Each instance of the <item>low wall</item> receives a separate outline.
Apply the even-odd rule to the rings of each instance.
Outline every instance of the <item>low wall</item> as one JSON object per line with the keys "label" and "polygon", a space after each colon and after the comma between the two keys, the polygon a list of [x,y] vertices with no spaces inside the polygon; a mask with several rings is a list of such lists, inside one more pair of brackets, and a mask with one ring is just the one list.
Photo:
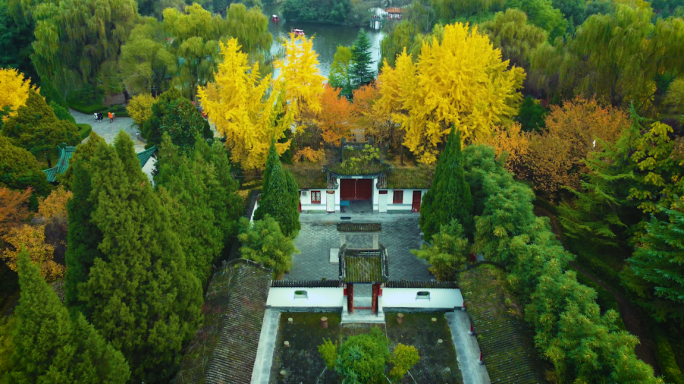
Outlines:
{"label": "low wall", "polygon": [[[382,294],[379,298],[379,304],[385,311],[385,308],[410,308],[433,309],[442,308],[450,310],[463,307],[463,299],[460,289],[426,288],[382,288]],[[423,298],[417,299],[417,292],[429,292],[429,300]]]}
{"label": "low wall", "polygon": [[[270,287],[267,303],[267,308],[313,308],[317,307],[328,308],[341,308],[345,300],[343,293],[343,288],[292,288]],[[306,291],[306,298],[295,297],[295,291]]]}
{"label": "low wall", "polygon": [[[463,306],[463,299],[460,289],[428,288],[382,288],[382,294],[379,298],[379,305],[386,311],[390,312],[402,310],[424,310],[429,311],[442,310],[449,311]],[[305,311],[331,311],[340,310],[346,302],[346,298],[343,293],[343,288],[319,288],[271,287],[266,304],[268,308],[296,311],[298,308]],[[419,297],[417,292],[429,292],[429,300],[423,296]],[[295,298],[295,291],[301,291],[306,292],[306,297],[299,295]]]}

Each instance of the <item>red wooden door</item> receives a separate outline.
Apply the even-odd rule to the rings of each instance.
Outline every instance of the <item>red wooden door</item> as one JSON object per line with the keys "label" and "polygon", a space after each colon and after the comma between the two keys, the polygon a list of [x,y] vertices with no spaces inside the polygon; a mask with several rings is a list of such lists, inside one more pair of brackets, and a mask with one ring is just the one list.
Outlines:
{"label": "red wooden door", "polygon": [[421,198],[421,191],[413,191],[412,210],[412,212],[420,212]]}
{"label": "red wooden door", "polygon": [[372,185],[373,179],[357,179],[356,182],[356,200],[372,200],[372,195],[373,189]]}
{"label": "red wooden door", "polygon": [[341,179],[341,184],[340,188],[341,192],[341,200],[349,201],[350,200],[371,200],[373,192],[372,179]]}
{"label": "red wooden door", "polygon": [[346,201],[351,200],[355,200],[356,180],[352,179],[341,179],[340,185],[341,193],[341,199]]}

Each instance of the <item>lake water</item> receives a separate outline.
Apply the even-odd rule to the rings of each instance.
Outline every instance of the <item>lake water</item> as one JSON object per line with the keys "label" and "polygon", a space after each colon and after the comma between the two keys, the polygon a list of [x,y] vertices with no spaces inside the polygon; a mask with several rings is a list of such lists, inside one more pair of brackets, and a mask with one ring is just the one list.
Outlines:
{"label": "lake water", "polygon": [[[318,55],[319,66],[322,76],[328,77],[331,65],[338,45],[351,46],[357,38],[360,28],[355,27],[314,23],[298,22],[290,22],[284,19],[279,10],[280,4],[271,4],[263,6],[263,11],[269,18],[269,24],[268,29],[274,38],[274,42],[271,51],[274,55],[281,51],[282,47],[278,40],[279,36],[287,37],[292,28],[301,29],[303,30],[307,38],[314,36],[313,47]],[[372,30],[368,28],[364,28],[367,34],[371,44],[371,50],[374,63],[373,68],[377,73],[377,63],[380,59],[380,43],[384,34],[380,31]],[[278,24],[271,20],[271,15],[277,15],[281,18]],[[273,76],[277,76],[276,72]]]}

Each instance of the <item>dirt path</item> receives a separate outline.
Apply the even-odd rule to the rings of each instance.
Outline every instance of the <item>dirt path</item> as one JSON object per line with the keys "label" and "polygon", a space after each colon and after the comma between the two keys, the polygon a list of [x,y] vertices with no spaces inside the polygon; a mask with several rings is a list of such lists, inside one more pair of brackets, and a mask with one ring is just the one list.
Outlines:
{"label": "dirt path", "polygon": [[[619,311],[625,327],[629,333],[638,337],[640,342],[635,348],[635,353],[638,358],[653,367],[655,375],[659,376],[661,371],[657,361],[655,347],[646,323],[637,307],[628,299],[622,294],[595,276],[585,270],[574,262],[570,262],[570,265],[582,274],[612,294],[617,302]],[[535,205],[535,214],[538,216],[546,216],[550,218],[553,232],[559,237],[560,233],[559,223],[553,214],[547,210]]]}
{"label": "dirt path", "polygon": [[612,294],[615,298],[617,302],[619,311],[624,324],[629,333],[638,337],[640,342],[635,348],[635,353],[639,359],[652,366],[656,376],[660,376],[660,368],[657,361],[655,347],[647,326],[638,308],[620,293],[614,290],[613,288],[585,270],[574,262],[570,262],[570,265],[578,271]]}

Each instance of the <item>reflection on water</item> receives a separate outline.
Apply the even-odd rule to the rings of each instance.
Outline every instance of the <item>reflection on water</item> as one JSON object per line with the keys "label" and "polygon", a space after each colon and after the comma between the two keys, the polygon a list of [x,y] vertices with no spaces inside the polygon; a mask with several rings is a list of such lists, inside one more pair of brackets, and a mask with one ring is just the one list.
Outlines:
{"label": "reflection on water", "polygon": [[[348,26],[300,22],[289,22],[283,18],[279,11],[279,4],[270,4],[264,6],[263,11],[269,18],[269,23],[268,30],[274,37],[274,43],[271,50],[271,54],[275,55],[281,51],[281,45],[278,40],[279,36],[286,37],[292,28],[301,29],[304,31],[307,38],[315,35],[313,42],[313,47],[318,55],[319,66],[322,76],[328,77],[331,65],[338,45],[351,46],[356,39],[360,28]],[[377,63],[380,58],[380,43],[384,33],[365,28],[367,34],[371,44],[371,51],[374,63],[372,68],[377,71]],[[280,22],[276,23],[271,20],[271,15],[278,15],[280,18]],[[274,72],[274,76],[279,75]]]}

